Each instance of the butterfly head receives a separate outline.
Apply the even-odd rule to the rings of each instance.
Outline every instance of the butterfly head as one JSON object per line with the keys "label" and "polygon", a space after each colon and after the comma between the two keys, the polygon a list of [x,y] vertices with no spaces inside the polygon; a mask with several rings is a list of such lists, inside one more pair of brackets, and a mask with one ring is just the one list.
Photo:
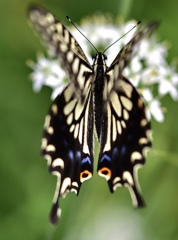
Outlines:
{"label": "butterfly head", "polygon": [[96,66],[101,66],[106,65],[107,56],[104,54],[100,52],[95,53],[92,57],[93,63],[94,68]]}

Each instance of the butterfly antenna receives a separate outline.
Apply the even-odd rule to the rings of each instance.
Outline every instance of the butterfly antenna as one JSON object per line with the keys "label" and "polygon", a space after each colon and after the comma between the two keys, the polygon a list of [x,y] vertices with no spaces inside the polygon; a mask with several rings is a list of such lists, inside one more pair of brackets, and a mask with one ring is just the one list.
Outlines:
{"label": "butterfly antenna", "polygon": [[98,54],[98,51],[91,41],[84,35],[81,31],[72,21],[67,15],[66,17],[71,24],[78,30],[81,34],[91,45],[96,51]]}
{"label": "butterfly antenna", "polygon": [[136,25],[135,25],[127,32],[121,37],[119,38],[105,49],[103,53],[104,53],[112,46],[116,43],[121,39],[124,37],[135,28],[142,22],[140,21],[138,21]]}

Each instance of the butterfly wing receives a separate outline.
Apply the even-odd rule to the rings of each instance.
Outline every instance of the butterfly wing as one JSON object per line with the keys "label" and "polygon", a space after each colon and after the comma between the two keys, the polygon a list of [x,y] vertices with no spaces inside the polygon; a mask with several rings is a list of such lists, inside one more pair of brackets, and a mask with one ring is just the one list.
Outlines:
{"label": "butterfly wing", "polygon": [[101,136],[100,140],[101,144],[98,166],[98,172],[100,176],[105,177],[108,182],[111,193],[114,192],[118,186],[127,186],[130,191],[134,206],[139,207],[143,206],[144,204],[143,200],[140,194],[138,181],[137,178],[137,168],[145,163],[144,151],[151,146],[150,135],[150,123],[146,116],[145,107],[143,100],[136,90],[126,78],[123,77],[118,80],[118,89],[112,92],[109,101],[105,105],[105,109],[103,115],[103,122],[101,130]]}
{"label": "butterfly wing", "polygon": [[61,66],[68,76],[70,83],[61,94],[54,101],[46,118],[44,126],[44,131],[42,141],[42,154],[47,160],[49,170],[52,174],[57,176],[57,183],[50,217],[51,223],[56,223],[61,212],[61,210],[58,206],[58,199],[65,196],[67,192],[73,191],[78,194],[82,183],[91,177],[93,172],[93,107],[91,86],[92,74],[93,71],[85,55],[79,45],[69,32],[53,15],[38,7],[32,7],[29,12],[30,20],[41,35],[44,40],[58,58]]}
{"label": "butterfly wing", "polygon": [[54,56],[58,58],[60,66],[65,72],[72,86],[76,96],[80,101],[83,101],[84,93],[83,89],[88,86],[87,79],[88,81],[88,74],[92,74],[93,70],[89,62],[82,49],[78,43],[72,35],[63,24],[56,19],[51,13],[39,7],[34,6],[30,8],[29,13],[30,22],[31,22],[39,33],[43,40]]}
{"label": "butterfly wing", "polygon": [[93,170],[93,112],[91,98],[91,93],[88,94],[83,104],[77,100],[70,85],[68,85],[61,95],[58,96],[51,106],[50,111],[46,118],[44,126],[44,132],[42,140],[42,154],[47,159],[49,170],[52,174],[57,176],[57,180],[56,189],[53,201],[52,211],[51,209],[50,219],[52,223],[56,223],[61,211],[61,210],[58,206],[58,199],[65,196],[67,192],[73,191],[78,194],[82,183],[87,180],[92,176]]}
{"label": "butterfly wing", "polygon": [[104,90],[104,95],[105,106],[103,114],[103,123],[101,127],[101,133],[100,142],[101,146],[100,150],[98,166],[98,172],[100,176],[105,177],[108,182],[111,193],[114,192],[118,186],[126,186],[129,188],[134,207],[140,207],[144,205],[144,202],[141,196],[137,176],[138,167],[142,166],[145,162],[145,150],[151,146],[151,140],[150,136],[151,130],[150,122],[146,114],[146,108],[143,100],[135,88],[126,78],[121,75],[124,68],[129,62],[134,50],[135,45],[144,37],[150,34],[157,25],[157,23],[153,23],[148,25],[142,30],[135,35],[125,47],[123,47],[107,71]]}
{"label": "butterfly wing", "polygon": [[157,26],[158,28],[158,22],[153,22],[147,25],[142,29],[136,33],[134,37],[122,48],[112,63],[108,69],[108,73],[117,63],[118,65],[118,69],[122,74],[123,69],[128,65],[131,59],[136,46],[142,39],[148,36],[154,31]]}

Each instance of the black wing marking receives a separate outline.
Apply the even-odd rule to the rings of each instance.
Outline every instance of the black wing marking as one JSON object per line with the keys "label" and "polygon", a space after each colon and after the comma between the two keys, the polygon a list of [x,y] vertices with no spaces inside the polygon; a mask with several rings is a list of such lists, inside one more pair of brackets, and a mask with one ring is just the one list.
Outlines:
{"label": "black wing marking", "polygon": [[50,13],[39,7],[31,7],[29,12],[29,16],[31,21],[35,27],[42,37],[48,48],[52,51],[54,56],[58,58],[60,66],[65,72],[70,80],[71,85],[73,86],[73,90],[77,98],[82,101],[84,97],[84,93],[83,89],[89,85],[87,81],[92,74],[93,70],[88,60],[83,51],[77,42],[71,34],[62,23],[61,23]]}
{"label": "black wing marking", "polygon": [[52,223],[56,223],[61,212],[61,210],[58,206],[58,199],[65,196],[67,192],[71,192],[73,191],[78,195],[82,182],[91,178],[93,171],[93,112],[91,98],[91,93],[89,93],[82,105],[76,98],[70,85],[69,84],[62,94],[56,98],[51,107],[49,113],[46,117],[44,128],[44,132],[42,140],[42,154],[47,159],[49,170],[52,174],[57,176],[57,182],[56,189],[53,201],[53,204],[50,216],[50,220]]}

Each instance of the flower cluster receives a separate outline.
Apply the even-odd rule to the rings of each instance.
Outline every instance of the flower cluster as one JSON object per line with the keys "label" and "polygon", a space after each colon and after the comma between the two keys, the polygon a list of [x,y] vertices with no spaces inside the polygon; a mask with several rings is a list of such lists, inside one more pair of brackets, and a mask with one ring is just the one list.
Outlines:
{"label": "flower cluster", "polygon": [[[131,81],[133,85],[137,88],[144,98],[148,107],[149,114],[158,122],[162,122],[164,119],[164,114],[161,102],[162,97],[168,94],[172,97],[173,100],[178,100],[178,74],[176,72],[174,67],[169,65],[166,60],[168,50],[166,43],[157,43],[155,36],[153,32],[152,37],[143,39],[140,43],[128,67],[124,69],[123,75]],[[51,87],[53,91],[51,96],[53,100],[64,88],[67,82],[65,72],[60,67],[57,60],[49,54],[47,58],[42,54],[37,56],[37,62],[28,61],[28,65],[33,69],[31,76],[34,91],[40,91],[43,85]],[[134,21],[130,21],[124,24],[109,24],[99,17],[84,22],[79,28],[89,39],[97,49],[102,51],[120,36],[122,36],[132,28],[137,23]],[[108,67],[121,48],[132,38],[135,32],[135,28],[106,51],[108,58],[107,63]],[[77,40],[87,56],[90,62],[92,62],[91,57],[94,49],[79,32],[74,27],[70,31]]]}

